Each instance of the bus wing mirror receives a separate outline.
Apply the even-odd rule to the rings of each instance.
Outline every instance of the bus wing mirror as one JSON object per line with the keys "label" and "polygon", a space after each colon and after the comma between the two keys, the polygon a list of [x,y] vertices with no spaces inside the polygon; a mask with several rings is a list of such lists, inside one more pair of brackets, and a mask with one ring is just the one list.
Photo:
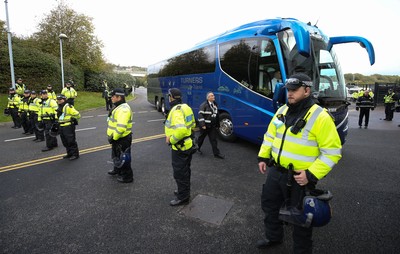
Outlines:
{"label": "bus wing mirror", "polygon": [[350,43],[354,42],[359,44],[361,47],[365,48],[367,52],[369,57],[370,63],[372,66],[375,62],[375,55],[374,48],[371,42],[368,40],[362,37],[356,36],[342,36],[338,37],[330,37],[329,43],[328,46],[328,50],[330,51],[333,45],[339,44]]}
{"label": "bus wing mirror", "polygon": [[286,90],[283,82],[282,84],[281,82],[276,84],[273,97],[273,106],[275,110],[275,112],[278,108],[286,103]]}

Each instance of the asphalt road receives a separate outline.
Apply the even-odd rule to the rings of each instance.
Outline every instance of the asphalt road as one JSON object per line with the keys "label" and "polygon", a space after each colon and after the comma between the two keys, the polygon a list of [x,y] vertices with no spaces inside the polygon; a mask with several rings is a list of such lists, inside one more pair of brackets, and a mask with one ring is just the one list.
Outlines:
{"label": "asphalt road", "polygon": [[[205,195],[232,204],[221,223],[217,224],[191,216],[188,207],[170,207],[169,202],[173,197],[175,185],[172,175],[170,151],[163,137],[162,116],[147,102],[144,89],[137,89],[138,98],[130,103],[134,114],[133,168],[135,180],[133,184],[121,184],[108,174],[110,155],[110,149],[106,137],[106,110],[102,109],[84,112],[77,129],[78,144],[81,151],[81,159],[72,162],[61,159],[65,152],[59,138],[59,148],[46,153],[40,151],[44,144],[31,142],[33,138],[22,135],[22,131],[11,129],[9,122],[0,126],[0,253],[264,253],[254,248],[254,243],[263,236],[263,214],[260,207],[260,195],[265,176],[258,173],[256,157],[260,146],[239,140],[235,143],[218,142],[226,160],[214,159],[208,140],[203,147],[204,156],[195,154],[192,163],[192,200]],[[314,253],[397,253],[400,246],[400,222],[398,218],[400,209],[399,166],[400,114],[396,114],[393,122],[378,120],[384,118],[383,109],[379,108],[372,112],[369,129],[358,129],[357,119],[358,113],[354,109],[350,110],[351,123],[348,138],[343,150],[343,158],[328,176],[320,182],[320,186],[331,190],[335,196],[332,201],[333,217],[329,225],[314,230]],[[290,253],[292,247],[290,226],[285,226],[285,243],[265,253]],[[206,214],[215,214],[219,211],[202,211]]]}

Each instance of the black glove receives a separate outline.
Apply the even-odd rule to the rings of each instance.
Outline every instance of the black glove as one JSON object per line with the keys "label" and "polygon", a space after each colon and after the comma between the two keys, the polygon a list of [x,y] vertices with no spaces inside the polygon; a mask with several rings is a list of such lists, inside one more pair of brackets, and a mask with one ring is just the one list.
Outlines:
{"label": "black glove", "polygon": [[75,118],[71,118],[71,123],[74,125],[78,125],[78,120]]}
{"label": "black glove", "polygon": [[359,111],[359,107],[356,107],[356,110]]}
{"label": "black glove", "polygon": [[111,135],[109,138],[108,136],[108,140],[109,144],[113,144],[116,140],[115,141]]}

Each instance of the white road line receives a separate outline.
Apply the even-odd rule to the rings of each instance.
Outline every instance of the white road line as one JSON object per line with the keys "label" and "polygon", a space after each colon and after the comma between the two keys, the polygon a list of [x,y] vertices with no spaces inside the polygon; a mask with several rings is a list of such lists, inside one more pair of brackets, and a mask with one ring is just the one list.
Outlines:
{"label": "white road line", "polygon": [[77,129],[76,132],[81,131],[92,130],[98,128],[96,127],[91,127],[89,128]]}
{"label": "white road line", "polygon": [[109,116],[107,115],[109,114],[104,114],[100,115],[96,115],[99,117]]}
{"label": "white road line", "polygon": [[146,122],[154,122],[163,121],[166,119],[157,119],[153,120],[149,120]]}
{"label": "white road line", "polygon": [[84,116],[81,118],[93,118],[95,116]]}
{"label": "white road line", "polygon": [[[19,138],[4,140],[4,142],[9,142],[23,140],[32,138],[36,137],[33,135],[32,136],[28,136]],[[98,127],[91,127],[89,128],[77,129],[76,132],[80,131],[84,131],[96,129]]]}
{"label": "white road line", "polygon": [[148,111],[138,111],[140,112],[136,112],[140,114],[141,113],[148,113]]}

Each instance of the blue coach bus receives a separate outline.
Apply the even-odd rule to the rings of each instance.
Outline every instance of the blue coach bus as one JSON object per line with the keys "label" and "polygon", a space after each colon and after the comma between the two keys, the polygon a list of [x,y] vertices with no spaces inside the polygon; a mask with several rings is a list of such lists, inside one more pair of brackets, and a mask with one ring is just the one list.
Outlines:
{"label": "blue coach bus", "polygon": [[318,27],[304,23],[292,18],[279,18],[259,21],[243,25],[207,40],[186,51],[148,67],[148,101],[156,106],[158,111],[165,113],[169,110],[168,99],[168,88],[180,88],[183,94],[183,101],[191,106],[196,116],[200,104],[205,100],[207,91],[213,91],[219,104],[220,118],[219,134],[222,139],[231,141],[238,137],[257,143],[261,143],[266,129],[278,106],[286,102],[286,90],[282,88],[285,79],[295,72],[306,72],[314,82],[312,89],[312,95],[317,103],[328,110],[334,118],[337,129],[343,144],[347,135],[348,125],[348,106],[346,88],[343,73],[332,45],[353,42],[358,43],[368,51],[370,65],[374,64],[375,58],[373,46],[367,39],[355,36],[327,37]]}

